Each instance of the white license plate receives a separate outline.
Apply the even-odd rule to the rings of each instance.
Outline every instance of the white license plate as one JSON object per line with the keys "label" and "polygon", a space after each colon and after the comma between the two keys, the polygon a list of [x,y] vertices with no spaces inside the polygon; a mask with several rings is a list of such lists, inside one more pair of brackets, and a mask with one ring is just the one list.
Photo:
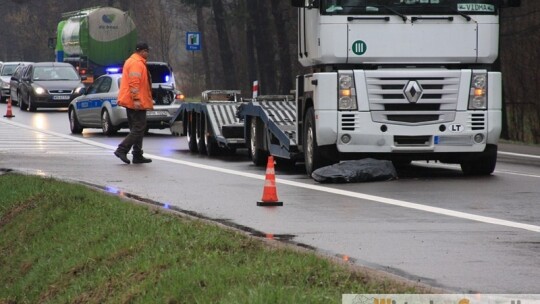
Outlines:
{"label": "white license plate", "polygon": [[147,114],[149,116],[167,116],[168,114],[168,112],[166,111],[148,111]]}
{"label": "white license plate", "polygon": [[55,95],[54,97],[53,95],[53,100],[69,100],[70,98],[70,96],[68,95]]}

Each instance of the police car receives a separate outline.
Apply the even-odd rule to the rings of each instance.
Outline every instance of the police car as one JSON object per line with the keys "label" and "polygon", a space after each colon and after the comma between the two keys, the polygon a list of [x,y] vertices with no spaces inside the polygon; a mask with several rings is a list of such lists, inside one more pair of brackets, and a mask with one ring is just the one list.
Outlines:
{"label": "police car", "polygon": [[[117,98],[122,75],[118,73],[103,75],[96,79],[93,84],[83,91],[83,94],[72,101],[69,106],[68,111],[71,133],[76,134],[80,134],[86,128],[100,128],[104,134],[109,136],[114,134],[119,130],[123,128],[129,128],[127,118],[126,109],[117,104]],[[172,117],[180,106],[184,96],[170,83],[152,83],[152,92],[154,104],[154,110],[147,111],[147,129],[164,129],[169,127],[169,123]]]}

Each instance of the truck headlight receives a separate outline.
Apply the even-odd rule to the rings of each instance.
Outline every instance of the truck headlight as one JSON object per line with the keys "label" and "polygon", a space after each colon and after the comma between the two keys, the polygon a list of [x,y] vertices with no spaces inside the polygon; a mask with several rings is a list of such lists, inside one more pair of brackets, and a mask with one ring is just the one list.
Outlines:
{"label": "truck headlight", "polygon": [[342,109],[353,109],[354,107],[354,106],[353,102],[351,98],[347,96],[346,96],[339,98],[339,108]]}
{"label": "truck headlight", "polygon": [[473,72],[470,91],[469,102],[468,106],[469,110],[483,110],[487,109],[487,72]]}
{"label": "truck headlight", "polygon": [[354,80],[352,72],[339,72],[338,79],[338,110],[356,110],[357,108],[356,93]]}
{"label": "truck headlight", "polygon": [[341,75],[339,81],[339,85],[340,89],[350,89],[352,86],[352,77],[349,75]]}

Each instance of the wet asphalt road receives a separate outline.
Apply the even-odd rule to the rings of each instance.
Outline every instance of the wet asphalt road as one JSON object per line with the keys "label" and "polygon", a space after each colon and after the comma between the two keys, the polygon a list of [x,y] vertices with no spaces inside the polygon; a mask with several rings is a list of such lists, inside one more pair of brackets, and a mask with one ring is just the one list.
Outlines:
{"label": "wet asphalt road", "polygon": [[[272,208],[255,206],[263,191],[265,168],[254,167],[247,158],[246,151],[239,150],[237,154],[212,158],[188,153],[185,138],[171,136],[167,130],[153,132],[145,138],[145,152],[155,161],[148,165],[123,165],[111,152],[127,133],[105,138],[98,130],[88,130],[81,136],[70,136],[66,111],[22,112],[15,106],[13,119],[0,118],[0,167],[96,185],[114,192],[132,195],[172,208],[224,223],[261,236],[272,235],[275,239],[284,240],[359,264],[454,292],[507,293],[540,293],[540,163],[538,148],[503,144],[495,175],[487,177],[464,177],[457,166],[419,162],[398,171],[399,179],[387,182],[326,185],[319,184],[308,178],[299,165],[294,168],[276,168],[278,195],[284,206]],[[0,113],[5,113],[5,104],[1,104]]]}

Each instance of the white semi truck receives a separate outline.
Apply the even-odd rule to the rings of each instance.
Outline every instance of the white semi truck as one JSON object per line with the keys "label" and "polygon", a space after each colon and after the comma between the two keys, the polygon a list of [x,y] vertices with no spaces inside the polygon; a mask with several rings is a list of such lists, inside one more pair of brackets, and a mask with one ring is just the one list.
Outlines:
{"label": "white semi truck", "polygon": [[499,43],[499,18],[502,7],[518,7],[521,1],[503,0],[292,0],[292,5],[298,8],[298,60],[304,67],[311,67],[311,73],[297,76],[294,100],[264,101],[255,99],[241,106],[239,114],[246,122],[245,136],[254,164],[264,164],[266,155],[271,154],[282,159],[303,160],[308,174],[323,166],[348,159],[356,159],[368,156],[391,160],[397,163],[408,163],[414,160],[431,160],[459,164],[466,175],[490,175],[494,170],[497,158],[497,147],[502,125],[502,90],[501,73],[493,66],[498,57]]}

